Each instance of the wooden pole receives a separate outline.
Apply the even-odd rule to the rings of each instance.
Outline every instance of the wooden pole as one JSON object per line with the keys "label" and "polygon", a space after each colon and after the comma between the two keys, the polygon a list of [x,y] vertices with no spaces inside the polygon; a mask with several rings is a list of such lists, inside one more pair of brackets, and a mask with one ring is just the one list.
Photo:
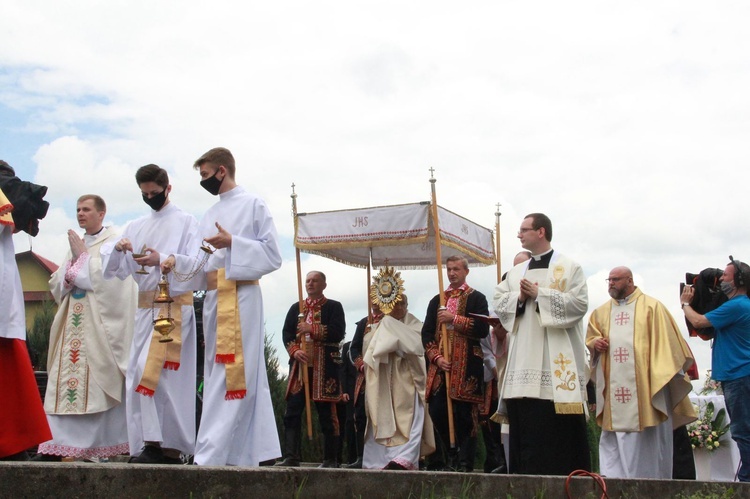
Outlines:
{"label": "wooden pole", "polygon": [[[439,226],[435,184],[436,180],[433,175],[434,169],[430,168],[431,175],[430,180],[431,185],[432,207],[431,205],[435,237],[436,257],[438,277],[440,311],[445,309],[445,299],[442,269],[442,260],[441,239]],[[450,371],[445,371],[447,412],[448,418],[450,445],[451,449],[456,447],[453,408],[452,400],[450,396],[451,375]],[[441,344],[444,356],[449,362],[452,361],[452,351],[445,324],[441,324]]]}
{"label": "wooden pole", "polygon": [[[307,435],[310,441],[313,439],[313,430],[311,412],[311,401],[308,364],[298,362],[299,369],[301,369],[305,395],[305,405],[306,415]],[[302,283],[301,264],[300,251],[295,243],[297,281],[298,287],[298,297],[299,307],[298,324],[304,320],[304,315],[302,311],[304,308],[304,299]],[[297,234],[298,222],[296,200],[297,196],[294,190],[295,186],[293,182],[291,195],[295,236],[295,239]],[[306,354],[310,354],[304,338],[298,338],[301,347]]]}
{"label": "wooden pole", "polygon": [[495,223],[496,245],[496,258],[497,280],[498,285],[502,281],[501,258],[501,252],[500,229],[500,215],[501,217],[500,208],[501,204],[497,202],[495,215],[496,219]]}
{"label": "wooden pole", "polygon": [[367,315],[368,319],[367,324],[372,324],[373,319],[372,308],[372,299],[370,294],[371,272],[371,266],[372,266],[370,261],[368,261],[367,274],[367,285],[366,289],[367,293]]}

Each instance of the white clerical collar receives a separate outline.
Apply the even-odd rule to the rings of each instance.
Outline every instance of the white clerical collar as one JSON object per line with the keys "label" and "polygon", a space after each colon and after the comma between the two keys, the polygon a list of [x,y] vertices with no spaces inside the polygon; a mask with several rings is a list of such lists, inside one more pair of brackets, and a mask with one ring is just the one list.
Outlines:
{"label": "white clerical collar", "polygon": [[553,250],[551,247],[549,250],[543,253],[537,255],[533,255],[532,253],[532,258],[536,261],[540,261],[544,256],[552,252]]}
{"label": "white clerical collar", "polygon": [[85,233],[84,234],[83,238],[86,243],[91,243],[97,239],[107,228],[108,227],[102,226],[100,230],[93,234],[89,234]]}

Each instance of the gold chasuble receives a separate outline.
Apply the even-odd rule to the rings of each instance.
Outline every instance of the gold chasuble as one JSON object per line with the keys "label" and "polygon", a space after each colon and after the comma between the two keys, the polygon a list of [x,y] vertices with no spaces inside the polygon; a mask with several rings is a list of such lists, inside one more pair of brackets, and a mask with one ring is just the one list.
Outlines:
{"label": "gold chasuble", "polygon": [[[669,411],[663,404],[665,400],[672,400],[672,428],[677,428],[696,419],[695,411],[688,397],[692,387],[684,373],[695,361],[672,316],[659,301],[644,294],[637,288],[622,304],[613,299],[596,309],[589,320],[586,342],[591,350],[597,338],[609,338],[609,349],[603,354],[596,352],[593,361],[596,377],[597,422],[605,431],[638,432],[646,428],[655,426],[667,420]],[[656,397],[663,388],[669,390],[668,397]]]}

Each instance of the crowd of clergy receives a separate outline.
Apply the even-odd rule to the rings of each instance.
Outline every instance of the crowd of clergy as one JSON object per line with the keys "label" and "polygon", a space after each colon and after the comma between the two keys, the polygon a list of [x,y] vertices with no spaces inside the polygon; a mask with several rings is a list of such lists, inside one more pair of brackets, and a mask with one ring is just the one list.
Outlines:
{"label": "crowd of clergy", "polygon": [[[423,316],[413,315],[402,289],[387,301],[375,300],[348,343],[343,304],[326,296],[326,275],[316,270],[305,275],[305,297],[289,307],[281,335],[290,360],[282,436],[277,431],[264,359],[264,318],[260,279],[282,266],[274,222],[265,202],[235,183],[235,161],[229,149],[213,148],[194,161],[202,187],[219,199],[199,221],[170,201],[171,186],[166,170],[152,163],[136,170],[135,181],[150,211],[118,233],[104,225],[106,203],[98,194],[79,197],[76,213],[83,236],[68,230],[68,256],[49,281],[58,308],[50,333],[47,388],[41,405],[26,351],[23,301],[11,234],[29,227],[24,213],[38,207],[44,194],[28,199],[18,196],[12,185],[0,183],[2,316],[10,319],[0,335],[0,375],[18,387],[15,400],[1,407],[0,458],[25,459],[29,448],[38,444],[35,460],[79,459],[97,461],[124,454],[134,463],[258,466],[301,466],[303,433],[320,434],[323,447],[322,467],[473,472],[480,438],[485,449],[484,472],[553,475],[592,469],[587,420],[593,417],[601,428],[598,469],[603,476],[633,478],[684,478],[672,457],[696,414],[688,398],[693,357],[667,307],[636,288],[630,268],[615,266],[607,278],[610,298],[583,321],[589,309],[586,278],[580,264],[552,248],[552,222],[544,213],[532,213],[523,218],[517,234],[523,250],[498,286],[486,295],[469,284],[470,266],[462,255],[446,258],[447,289],[431,300]],[[200,421],[196,420],[196,381],[199,359],[194,291],[206,291],[202,309],[203,355]],[[687,319],[698,327],[714,324],[721,336],[719,317],[692,311],[689,285],[681,298]],[[735,279],[750,268],[736,261],[725,273],[729,298],[746,296],[746,288]],[[17,179],[10,165],[0,163],[0,178]],[[317,413],[318,428],[309,428],[312,406]]]}

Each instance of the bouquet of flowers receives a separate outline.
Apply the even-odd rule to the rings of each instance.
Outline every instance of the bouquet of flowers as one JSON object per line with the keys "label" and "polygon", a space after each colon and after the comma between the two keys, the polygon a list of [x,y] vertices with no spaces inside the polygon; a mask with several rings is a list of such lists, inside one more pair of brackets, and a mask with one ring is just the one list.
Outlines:
{"label": "bouquet of flowers", "polygon": [[700,395],[717,394],[723,394],[720,382],[713,380],[711,376],[711,370],[708,370],[706,376],[703,388],[699,393]]}
{"label": "bouquet of flowers", "polygon": [[700,448],[704,448],[709,451],[713,451],[720,447],[720,440],[722,436],[726,434],[729,429],[729,425],[725,423],[726,409],[719,410],[714,417],[715,408],[713,402],[708,402],[702,415],[699,419],[687,426],[688,433],[691,443],[693,449]]}

